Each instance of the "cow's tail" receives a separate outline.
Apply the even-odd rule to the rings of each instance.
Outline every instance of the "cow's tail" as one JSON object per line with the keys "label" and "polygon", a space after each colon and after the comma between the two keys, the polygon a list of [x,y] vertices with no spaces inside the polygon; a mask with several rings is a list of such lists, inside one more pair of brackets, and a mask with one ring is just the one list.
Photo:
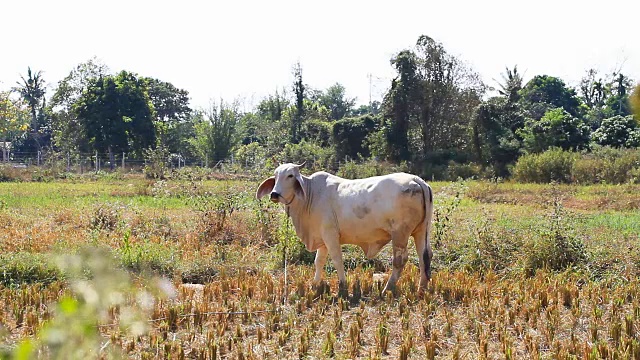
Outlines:
{"label": "cow's tail", "polygon": [[425,216],[423,221],[426,223],[426,229],[424,249],[423,254],[418,254],[423,257],[423,259],[425,266],[425,274],[428,281],[431,277],[431,261],[432,255],[430,243],[430,238],[432,225],[432,221],[434,209],[433,202],[433,193],[432,189],[423,179],[416,177],[415,181],[420,185],[423,191],[424,200],[425,208]]}

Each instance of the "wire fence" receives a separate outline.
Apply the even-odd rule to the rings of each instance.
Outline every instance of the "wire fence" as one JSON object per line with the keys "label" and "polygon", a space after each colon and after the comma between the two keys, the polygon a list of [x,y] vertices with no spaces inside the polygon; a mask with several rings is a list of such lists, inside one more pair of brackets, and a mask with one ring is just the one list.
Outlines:
{"label": "wire fence", "polygon": [[[41,167],[54,168],[69,172],[83,173],[87,172],[106,171],[142,172],[150,161],[145,158],[124,153],[112,154],[95,152],[89,153],[33,152],[15,152],[2,149],[0,164],[17,168]],[[181,154],[170,154],[167,158],[165,164],[171,169],[179,169],[185,167],[203,167],[223,170],[230,167],[239,168],[247,170],[257,170],[264,166],[265,159],[246,159],[242,161],[235,160],[233,156],[225,159],[216,159],[188,157]]]}

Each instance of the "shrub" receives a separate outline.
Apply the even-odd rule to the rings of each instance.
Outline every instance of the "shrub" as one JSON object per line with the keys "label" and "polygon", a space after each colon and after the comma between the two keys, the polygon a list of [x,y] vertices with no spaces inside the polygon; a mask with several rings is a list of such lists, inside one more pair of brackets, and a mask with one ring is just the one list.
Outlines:
{"label": "shrub", "polygon": [[120,220],[120,211],[122,207],[120,204],[115,203],[111,203],[105,202],[97,205],[94,209],[93,214],[91,218],[91,228],[95,230],[114,230],[117,226]]}
{"label": "shrub", "polygon": [[558,148],[554,148],[539,154],[528,154],[519,158],[513,169],[513,175],[514,179],[521,182],[548,183],[554,181],[567,183],[571,181],[571,173],[573,165],[579,154],[572,152],[564,151]]}
{"label": "shrub", "polygon": [[124,234],[122,246],[118,249],[118,253],[121,265],[126,269],[139,273],[145,271],[151,271],[158,274],[168,276],[174,275],[175,267],[176,257],[172,250],[165,245],[148,242],[133,244],[130,241],[130,232],[128,231]]}
{"label": "shrub", "polygon": [[[306,164],[305,168],[312,171],[323,170],[334,170],[334,165],[333,152],[331,148],[323,148],[315,144],[304,141],[304,140],[297,144],[287,143],[284,148],[276,157],[277,157],[276,161],[280,163],[288,162],[302,164],[304,161]],[[273,171],[273,167],[269,170]]]}
{"label": "shrub", "polygon": [[583,184],[606,182],[607,183],[616,184],[635,181],[636,175],[640,169],[640,151],[633,149],[616,149],[609,147],[596,147],[591,153],[583,154],[577,159],[572,168],[572,174],[574,181]]}
{"label": "shrub", "polygon": [[340,159],[346,156],[354,158],[360,155],[366,157],[370,155],[369,148],[366,143],[367,137],[376,130],[378,120],[370,115],[366,115],[355,118],[345,118],[335,122],[332,129],[332,138],[336,151],[336,156]]}
{"label": "shrub", "polygon": [[533,152],[539,152],[544,151],[552,147],[560,147],[566,150],[573,149],[583,149],[588,145],[590,128],[583,121],[578,118],[573,116],[561,108],[556,108],[547,111],[540,120],[530,120],[519,133],[523,140],[526,150]]}
{"label": "shrub", "polygon": [[267,152],[264,146],[257,142],[253,142],[246,145],[242,145],[237,148],[235,152],[235,160],[241,164],[245,166],[258,166],[263,164],[266,157]]}
{"label": "shrub", "polygon": [[164,179],[166,174],[168,170],[168,166],[169,152],[167,148],[163,146],[159,146],[155,149],[151,148],[144,151],[144,155],[146,163],[144,170],[144,173],[147,178],[154,179]]}
{"label": "shrub", "polygon": [[198,230],[201,240],[208,240],[213,239],[225,241],[229,239],[221,239],[219,235],[224,233],[227,228],[229,217],[237,210],[240,205],[240,195],[233,189],[227,189],[219,193],[215,193],[194,188],[188,199],[189,204],[199,213],[199,226]]}
{"label": "shrub", "polygon": [[634,117],[630,115],[625,117],[618,115],[613,117],[602,120],[600,127],[592,133],[592,138],[596,143],[604,146],[621,147],[637,147],[640,143],[638,143],[638,125]]}
{"label": "shrub", "polygon": [[315,259],[315,252],[307,251],[305,246],[295,233],[294,227],[290,220],[285,214],[281,214],[280,219],[280,225],[274,230],[276,231],[275,236],[277,240],[276,246],[273,249],[274,259],[278,267],[284,267],[285,263],[285,259],[288,264],[313,264]]}
{"label": "shrub", "polygon": [[546,221],[546,226],[544,225],[537,227],[540,237],[538,238],[532,238],[524,247],[524,270],[527,275],[533,275],[537,269],[547,269],[557,271],[561,271],[571,267],[579,266],[585,263],[588,257],[585,245],[583,241],[574,231],[576,218],[572,216],[564,210],[562,203],[555,197],[552,212]]}
{"label": "shrub", "polygon": [[7,286],[12,286],[27,283],[39,282],[48,283],[61,279],[62,275],[56,266],[48,261],[49,256],[45,254],[24,253],[20,252],[18,253],[0,254],[0,284]]}
{"label": "shrub", "polygon": [[480,178],[484,176],[483,170],[481,165],[474,163],[459,163],[452,161],[450,161],[445,171],[447,180],[454,181],[458,179],[475,179]]}
{"label": "shrub", "polygon": [[408,171],[408,165],[404,162],[398,165],[394,165],[390,163],[376,161],[371,159],[365,162],[348,161],[342,164],[338,170],[337,175],[348,179],[352,179],[383,175],[398,172],[404,172]]}

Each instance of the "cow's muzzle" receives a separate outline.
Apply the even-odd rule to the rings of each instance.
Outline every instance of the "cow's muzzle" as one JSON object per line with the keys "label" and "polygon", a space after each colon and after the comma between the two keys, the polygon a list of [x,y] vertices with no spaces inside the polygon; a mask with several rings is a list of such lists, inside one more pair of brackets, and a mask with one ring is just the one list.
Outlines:
{"label": "cow's muzzle", "polygon": [[279,198],[282,196],[279,193],[275,192],[271,192],[270,195],[270,200],[273,202],[279,202]]}

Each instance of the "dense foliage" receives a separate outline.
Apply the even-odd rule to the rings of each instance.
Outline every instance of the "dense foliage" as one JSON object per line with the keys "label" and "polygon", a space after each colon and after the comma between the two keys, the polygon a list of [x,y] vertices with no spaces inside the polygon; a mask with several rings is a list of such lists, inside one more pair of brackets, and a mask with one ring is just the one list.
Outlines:
{"label": "dense foliage", "polygon": [[41,72],[29,68],[12,89],[0,91],[0,137],[5,157],[20,161],[19,154],[62,153],[69,157],[94,159],[95,154],[113,163],[115,154],[140,159],[154,149],[162,147],[168,161],[211,166],[237,159],[246,167],[263,167],[270,161],[306,160],[334,171],[349,161],[365,162],[373,160],[402,166],[427,178],[442,179],[459,176],[510,177],[518,159],[557,148],[570,151],[589,151],[598,146],[637,148],[640,144],[639,112],[640,92],[631,79],[619,71],[606,75],[589,68],[576,88],[549,74],[534,75],[526,82],[516,66],[508,68],[496,84],[486,84],[464,60],[448,51],[442,43],[425,35],[419,37],[414,47],[400,51],[389,60],[396,74],[382,100],[358,105],[342,84],[336,83],[323,90],[306,83],[301,63],[293,65],[291,83],[264,98],[252,109],[243,109],[237,101],[222,100],[206,109],[191,109],[188,91],[165,81],[124,71],[115,73],[94,58],[76,66],[57,86],[47,86]]}

